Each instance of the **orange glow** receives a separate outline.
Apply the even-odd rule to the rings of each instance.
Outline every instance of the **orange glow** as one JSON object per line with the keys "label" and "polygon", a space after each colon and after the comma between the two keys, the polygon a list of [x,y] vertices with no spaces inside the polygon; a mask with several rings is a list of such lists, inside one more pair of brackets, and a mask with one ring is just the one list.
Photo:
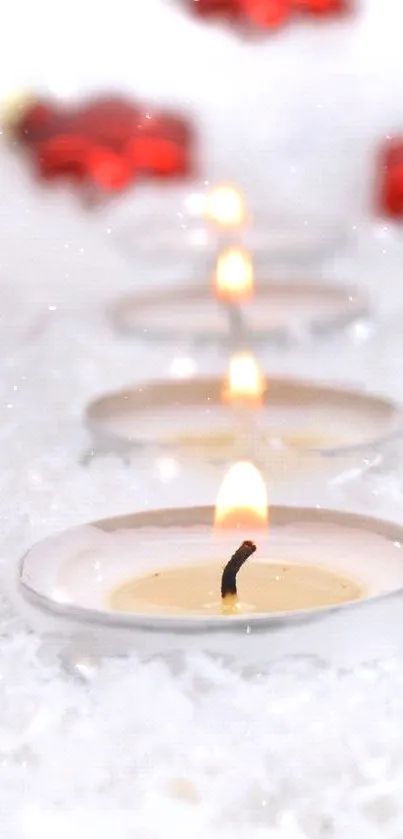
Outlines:
{"label": "orange glow", "polygon": [[247,251],[240,248],[233,247],[223,251],[218,258],[217,262],[215,282],[216,282],[216,291],[219,298],[228,302],[241,302],[251,297],[253,293],[254,278],[253,275],[253,266],[251,258]]}
{"label": "orange glow", "polygon": [[224,478],[218,494],[215,513],[215,528],[221,530],[246,528],[255,529],[266,529],[268,525],[268,507],[266,486],[258,469],[250,461],[241,461],[231,466]]}
{"label": "orange glow", "polygon": [[252,354],[247,352],[242,352],[234,354],[230,359],[228,379],[223,394],[223,399],[231,404],[246,404],[257,408],[261,407],[266,387],[265,379],[261,370],[257,362]]}
{"label": "orange glow", "polygon": [[205,216],[211,221],[222,227],[235,227],[243,224],[245,220],[245,206],[242,194],[238,191],[236,187],[230,184],[221,184],[212,189],[207,195],[205,206]]}

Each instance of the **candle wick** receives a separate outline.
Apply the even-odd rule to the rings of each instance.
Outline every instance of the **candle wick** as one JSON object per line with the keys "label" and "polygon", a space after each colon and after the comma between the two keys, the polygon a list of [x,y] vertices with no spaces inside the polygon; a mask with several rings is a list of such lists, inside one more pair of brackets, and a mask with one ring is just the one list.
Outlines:
{"label": "candle wick", "polygon": [[256,550],[256,546],[252,541],[246,540],[242,544],[233,555],[225,567],[223,571],[221,583],[221,596],[223,600],[228,597],[237,597],[237,592],[236,577],[241,567],[246,561]]}

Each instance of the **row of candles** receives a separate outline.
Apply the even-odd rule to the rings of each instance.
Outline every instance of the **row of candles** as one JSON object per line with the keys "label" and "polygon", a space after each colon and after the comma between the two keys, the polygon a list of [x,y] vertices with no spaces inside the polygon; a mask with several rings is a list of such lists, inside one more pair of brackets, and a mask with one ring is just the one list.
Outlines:
{"label": "row of candles", "polygon": [[[97,546],[98,534],[87,556],[94,557],[78,576],[98,590],[101,581],[103,609],[117,612],[170,617],[178,615],[228,618],[323,608],[356,600],[372,593],[377,570],[364,581],[349,569],[351,554],[348,529],[298,528],[298,515],[289,536],[278,531],[273,536],[268,532],[269,514],[266,486],[256,462],[256,453],[268,444],[259,418],[267,386],[264,375],[249,348],[242,307],[255,293],[252,260],[249,254],[236,244],[237,234],[247,222],[248,216],[243,198],[237,189],[230,185],[221,185],[206,195],[204,210],[207,221],[218,229],[216,264],[211,292],[226,310],[232,350],[227,380],[223,384],[221,400],[233,413],[236,458],[223,479],[215,509],[213,531],[205,526],[199,532],[192,518],[192,507],[185,511],[188,525],[180,529],[159,527],[116,537],[116,544],[110,534],[108,543]],[[80,590],[72,576],[74,563],[69,561],[62,569],[54,584],[53,597],[59,605],[98,603],[95,594]],[[339,544],[341,553],[331,561],[321,551],[324,535]],[[135,574],[128,575],[126,559],[110,565],[111,549],[115,557],[130,555]],[[68,537],[61,547],[64,557],[68,552]],[[138,545],[133,554],[134,541],[139,539],[142,546],[139,557]],[[361,534],[367,551],[365,535]],[[356,546],[356,532],[352,540]]]}
{"label": "row of candles", "polygon": [[[232,614],[276,611],[280,609],[309,608],[347,601],[361,596],[362,588],[357,582],[324,567],[304,564],[303,569],[297,561],[277,563],[252,562],[248,577],[247,596],[237,597],[237,575],[246,561],[255,553],[257,547],[254,541],[246,537],[259,531],[261,544],[267,543],[268,509],[266,485],[254,460],[245,459],[257,453],[267,442],[259,434],[259,416],[266,388],[265,378],[249,347],[243,307],[254,295],[253,261],[250,254],[236,243],[237,235],[250,221],[244,200],[238,189],[229,184],[221,184],[206,194],[204,205],[206,222],[216,227],[217,257],[211,292],[227,312],[230,342],[234,352],[230,359],[228,377],[222,389],[222,402],[232,408],[234,420],[235,449],[241,459],[229,468],[219,491],[214,520],[214,532],[229,531],[243,540],[224,568],[218,588],[218,567],[210,561],[179,568],[171,568],[126,582],[114,591],[110,602],[114,608],[132,611],[143,610],[146,603],[154,611],[175,602],[178,595],[174,587],[180,591],[181,611],[190,614]],[[221,601],[216,598],[220,589]]]}
{"label": "row of candles", "polygon": [[[67,533],[30,551],[21,568],[21,585],[28,600],[39,598],[41,606],[79,621],[88,619],[88,609],[96,615],[127,614],[174,620],[175,615],[204,620],[214,617],[229,622],[246,617],[245,632],[250,633],[249,619],[272,614],[331,607],[397,589],[403,584],[403,574],[395,555],[400,540],[376,539],[376,527],[370,538],[376,542],[376,552],[369,563],[368,526],[356,529],[324,522],[320,525],[310,523],[309,510],[295,511],[290,517],[291,529],[275,526],[268,532],[268,510],[266,486],[255,461],[256,450],[267,445],[259,419],[267,382],[250,350],[244,307],[255,295],[252,256],[238,244],[238,234],[251,222],[241,193],[231,185],[220,185],[206,195],[203,209],[206,223],[215,227],[217,248],[212,292],[227,315],[229,341],[233,354],[229,361],[229,376],[222,390],[222,402],[233,410],[236,460],[225,475],[218,497],[213,529],[205,523],[199,528],[200,514],[189,507],[179,514],[180,527],[165,526],[167,511],[155,511],[150,518],[151,528],[145,527],[140,514],[127,529],[124,523],[104,527],[117,531],[102,535],[103,523],[80,535]],[[388,556],[388,573],[384,574],[383,556]],[[154,636],[159,624],[150,625]],[[239,595],[237,575],[242,575]],[[82,551],[81,535],[86,547]]]}

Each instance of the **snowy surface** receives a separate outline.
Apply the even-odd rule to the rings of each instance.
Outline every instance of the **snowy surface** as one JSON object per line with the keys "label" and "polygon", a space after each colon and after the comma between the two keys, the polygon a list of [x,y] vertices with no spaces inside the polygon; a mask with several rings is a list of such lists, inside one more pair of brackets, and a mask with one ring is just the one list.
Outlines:
{"label": "snowy surface", "polygon": [[[156,282],[155,271],[144,262],[126,264],[114,251],[113,211],[89,220],[70,196],[34,193],[27,176],[4,149],[1,159],[0,262],[0,505],[2,597],[0,627],[0,839],[110,839],[156,839],[191,836],[200,839],[400,839],[403,832],[403,658],[373,662],[354,672],[336,673],[323,662],[296,659],[249,673],[203,656],[142,662],[136,660],[86,661],[84,641],[67,651],[32,635],[12,606],[16,558],[34,541],[53,531],[99,517],[142,508],[214,501],[217,477],[197,474],[169,459],[124,464],[112,454],[84,468],[79,462],[91,443],[82,423],[82,410],[91,397],[146,377],[165,377],[185,367],[201,371],[225,369],[225,358],[212,351],[183,362],[191,348],[154,346],[119,338],[109,328],[103,309],[118,294]],[[304,344],[296,351],[269,351],[262,360],[272,370],[355,384],[403,400],[403,292],[401,284],[403,244],[398,231],[370,223],[362,211],[368,199],[368,168],[373,140],[403,125],[401,102],[401,0],[367,0],[358,19],[323,33],[304,23],[266,44],[244,45],[222,30],[199,28],[164,0],[146,0],[138,20],[132,3],[117,0],[112,7],[72,2],[65,10],[62,43],[47,35],[61,9],[41,0],[31,6],[16,0],[8,11],[8,26],[2,27],[0,58],[2,92],[28,84],[73,94],[109,83],[150,95],[169,101],[191,106],[201,116],[208,145],[206,167],[210,177],[235,175],[260,205],[266,196],[268,219],[294,201],[300,214],[327,208],[330,193],[334,215],[343,218],[354,240],[336,259],[332,253],[316,273],[358,283],[371,291],[376,316],[370,328],[364,323],[318,348]],[[304,487],[303,501],[359,509],[403,521],[402,470],[397,462],[344,487]],[[120,41],[115,61],[105,61],[106,37]],[[187,73],[189,61],[198,63],[200,73]],[[165,278],[175,276],[175,264],[166,265]]]}

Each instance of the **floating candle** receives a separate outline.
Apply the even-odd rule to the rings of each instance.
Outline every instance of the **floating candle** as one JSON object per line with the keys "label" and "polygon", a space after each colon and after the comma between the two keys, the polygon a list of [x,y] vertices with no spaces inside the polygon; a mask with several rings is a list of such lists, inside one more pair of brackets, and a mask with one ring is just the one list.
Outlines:
{"label": "floating candle", "polygon": [[[150,511],[82,526],[49,538],[30,549],[20,566],[20,606],[28,622],[42,633],[80,639],[81,648],[92,654],[122,654],[134,648],[143,658],[170,650],[202,650],[229,656],[259,666],[282,655],[318,655],[332,661],[337,666],[347,666],[401,650],[403,631],[403,571],[402,554],[403,528],[395,523],[330,510],[273,506],[270,515],[270,531],[247,529],[247,537],[259,546],[253,560],[243,566],[238,584],[239,609],[231,614],[223,614],[219,587],[224,564],[244,535],[239,531],[212,532],[213,507],[193,507]],[[135,604],[128,584],[137,586]],[[150,598],[151,577],[156,601]]]}
{"label": "floating candle", "polygon": [[[399,404],[370,394],[344,388],[324,386],[316,382],[270,377],[270,386],[264,390],[265,382],[252,357],[242,354],[233,356],[228,377],[204,378],[148,383],[102,397],[90,405],[87,412],[87,422],[93,435],[93,447],[97,450],[125,451],[131,448],[160,454],[166,452],[178,458],[185,457],[221,466],[241,457],[256,458],[271,480],[278,484],[291,480],[295,489],[296,480],[305,476],[337,477],[350,470],[361,471],[377,461],[395,445],[399,447],[403,429],[403,415]],[[257,385],[258,391],[256,399],[252,391]]]}

